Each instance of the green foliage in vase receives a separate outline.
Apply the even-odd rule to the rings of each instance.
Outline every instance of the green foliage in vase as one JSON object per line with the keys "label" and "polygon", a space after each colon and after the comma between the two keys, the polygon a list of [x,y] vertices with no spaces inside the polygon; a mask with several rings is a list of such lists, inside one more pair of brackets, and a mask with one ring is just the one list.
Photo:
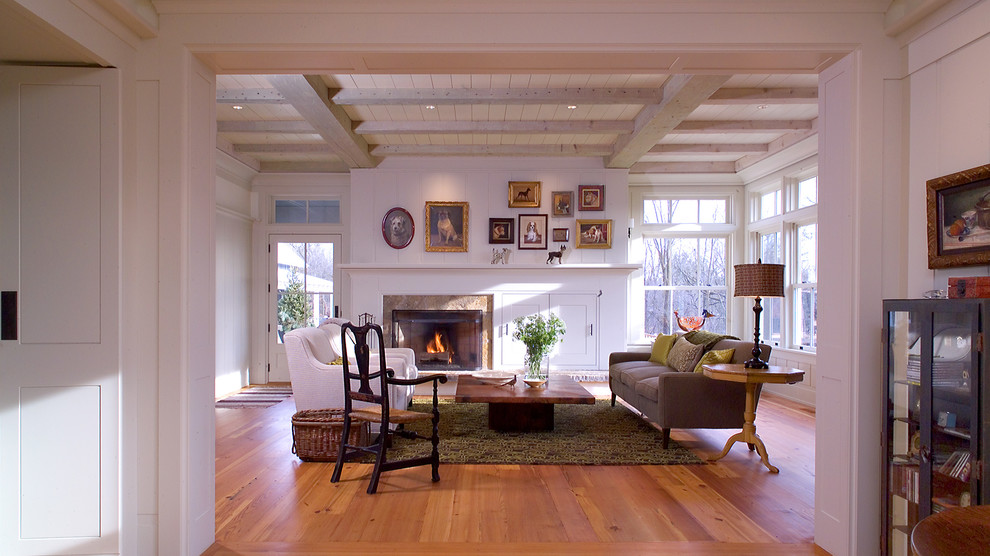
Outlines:
{"label": "green foliage in vase", "polygon": [[522,341],[526,346],[527,356],[526,354],[527,364],[532,369],[534,364],[538,366],[549,353],[557,343],[561,341],[566,331],[564,322],[552,312],[547,318],[542,315],[531,315],[524,317],[520,317],[514,320],[515,328],[512,338]]}
{"label": "green foliage in vase", "polygon": [[306,293],[296,271],[294,269],[289,276],[289,283],[278,299],[277,308],[278,321],[283,333],[294,329],[308,326],[313,316],[313,310],[308,301]]}

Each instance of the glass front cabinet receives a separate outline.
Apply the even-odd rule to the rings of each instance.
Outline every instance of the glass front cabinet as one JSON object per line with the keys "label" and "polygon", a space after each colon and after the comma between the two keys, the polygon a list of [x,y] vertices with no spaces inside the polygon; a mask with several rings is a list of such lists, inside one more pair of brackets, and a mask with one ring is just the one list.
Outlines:
{"label": "glass front cabinet", "polygon": [[884,300],[884,394],[886,398],[883,423],[883,528],[882,553],[886,555],[910,555],[910,533],[916,523],[930,514],[954,507],[990,503],[984,465],[990,444],[988,420],[988,380],[985,373],[988,363],[984,348],[984,330],[990,326],[990,300],[976,299]]}

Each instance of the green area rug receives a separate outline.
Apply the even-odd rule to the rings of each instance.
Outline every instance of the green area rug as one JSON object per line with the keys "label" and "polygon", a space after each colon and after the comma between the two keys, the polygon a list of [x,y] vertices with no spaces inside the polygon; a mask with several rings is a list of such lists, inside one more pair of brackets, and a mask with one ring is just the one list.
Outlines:
{"label": "green area rug", "polygon": [[[470,464],[637,465],[701,464],[702,460],[672,440],[667,451],[662,448],[660,432],[621,404],[611,407],[608,400],[598,400],[595,405],[559,404],[555,406],[555,430],[548,432],[496,432],[488,429],[487,403],[456,403],[450,400],[440,400],[440,450],[442,463]],[[429,454],[431,443],[395,437],[393,448],[388,451],[389,460]],[[425,435],[430,435],[430,421],[425,421],[406,426]],[[430,412],[431,403],[415,401],[412,410]]]}

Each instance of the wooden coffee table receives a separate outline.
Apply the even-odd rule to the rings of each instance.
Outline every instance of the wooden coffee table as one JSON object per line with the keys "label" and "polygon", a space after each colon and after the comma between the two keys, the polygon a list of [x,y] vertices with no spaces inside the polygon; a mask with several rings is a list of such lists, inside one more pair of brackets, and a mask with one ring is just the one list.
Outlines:
{"label": "wooden coffee table", "polygon": [[459,403],[488,403],[489,429],[506,432],[528,432],[554,430],[554,404],[594,404],[596,400],[581,384],[567,376],[555,376],[549,379],[544,387],[536,388],[527,387],[520,378],[515,384],[499,386],[485,384],[469,375],[462,375],[457,377],[457,386],[455,392],[455,401]]}

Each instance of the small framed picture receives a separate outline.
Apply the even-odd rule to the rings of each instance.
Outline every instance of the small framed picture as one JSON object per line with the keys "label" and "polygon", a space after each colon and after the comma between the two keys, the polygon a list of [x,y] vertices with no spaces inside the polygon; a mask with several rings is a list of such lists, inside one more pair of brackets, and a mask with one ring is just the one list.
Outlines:
{"label": "small framed picture", "polygon": [[927,234],[928,264],[929,269],[982,265],[990,263],[990,164],[981,166],[926,181]]}
{"label": "small framed picture", "polygon": [[527,249],[540,249],[545,250],[548,246],[547,234],[548,216],[545,214],[525,214],[518,216],[518,227],[519,231],[518,238],[518,247],[520,250]]}
{"label": "small framed picture", "polygon": [[429,252],[468,252],[468,219],[469,215],[467,202],[426,202],[425,208],[426,226],[426,245],[425,250]]}
{"label": "small framed picture", "polygon": [[605,204],[605,185],[582,185],[578,187],[579,210],[584,211],[603,211]]}
{"label": "small framed picture", "polygon": [[566,217],[573,216],[573,191],[554,191],[552,194],[552,215],[555,217]]}
{"label": "small framed picture", "polygon": [[508,208],[539,208],[541,201],[541,182],[537,181],[510,181],[508,184]]}
{"label": "small framed picture", "polygon": [[576,221],[576,229],[577,233],[576,242],[576,248],[595,248],[604,249],[611,248],[612,232],[612,220],[582,220],[580,219]]}
{"label": "small framed picture", "polygon": [[394,207],[386,212],[382,222],[382,230],[383,238],[389,246],[395,249],[402,249],[408,246],[411,242],[413,238],[415,229],[413,220],[409,212],[403,208],[399,207]]}
{"label": "small framed picture", "polygon": [[553,228],[552,233],[552,241],[556,243],[568,242],[570,229],[568,228]]}
{"label": "small framed picture", "polygon": [[511,218],[489,218],[489,244],[510,244],[514,243],[514,230],[515,220]]}

